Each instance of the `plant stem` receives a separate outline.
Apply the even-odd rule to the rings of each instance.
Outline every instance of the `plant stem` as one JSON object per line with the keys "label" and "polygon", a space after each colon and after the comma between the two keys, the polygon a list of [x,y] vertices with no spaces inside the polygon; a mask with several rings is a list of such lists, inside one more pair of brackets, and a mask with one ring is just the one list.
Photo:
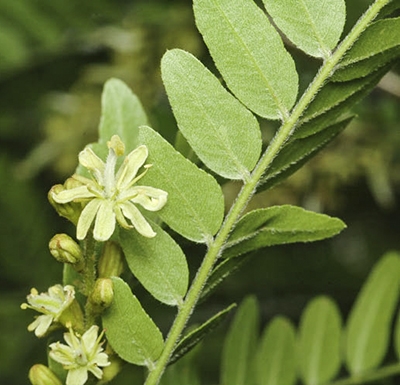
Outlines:
{"label": "plant stem", "polygon": [[336,66],[348,49],[352,46],[359,36],[390,0],[376,0],[360,19],[336,50],[325,62],[310,85],[292,111],[290,115],[277,132],[270,144],[256,166],[249,179],[243,186],[235,202],[232,206],[214,240],[211,244],[183,303],[179,310],[165,343],[164,349],[155,366],[148,376],[145,385],[157,385],[167,365],[171,355],[200,296],[203,288],[218,258],[221,254],[229,234],[233,228],[254,192],[262,176],[268,168],[275,157],[279,152],[284,144],[290,137],[294,130],[299,119],[320,89],[334,71]]}
{"label": "plant stem", "polygon": [[95,322],[95,316],[90,302],[89,297],[93,290],[96,279],[96,254],[95,247],[96,243],[93,237],[92,233],[89,233],[85,243],[84,254],[85,252],[85,265],[83,274],[84,288],[84,293],[87,298],[85,306],[85,330],[91,327]]}

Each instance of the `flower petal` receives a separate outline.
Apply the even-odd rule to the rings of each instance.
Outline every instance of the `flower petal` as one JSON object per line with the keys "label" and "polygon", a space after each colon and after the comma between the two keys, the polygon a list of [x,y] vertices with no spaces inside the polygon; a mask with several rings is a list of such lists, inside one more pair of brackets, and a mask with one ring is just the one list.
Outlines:
{"label": "flower petal", "polygon": [[148,150],[145,145],[141,145],[126,156],[123,163],[117,173],[116,178],[116,186],[119,191],[121,191],[129,187],[137,174],[138,170],[144,163],[147,158],[148,154]]}
{"label": "flower petal", "polygon": [[80,346],[80,340],[75,334],[75,333],[70,331],[63,334],[64,339],[70,347],[72,349],[78,349],[76,348]]}
{"label": "flower petal", "polygon": [[94,374],[96,378],[101,379],[103,375],[103,371],[98,367],[95,365],[90,365],[88,368],[89,371]]}
{"label": "flower petal", "polygon": [[79,153],[79,160],[80,164],[86,168],[91,171],[97,169],[103,173],[105,165],[102,159],[97,155],[95,153],[90,147],[87,147]]}
{"label": "flower petal", "polygon": [[79,153],[79,160],[80,164],[92,172],[99,184],[103,185],[103,175],[105,167],[105,164],[101,158],[97,156],[94,152],[90,147],[86,147],[84,150]]}
{"label": "flower petal", "polygon": [[98,212],[96,218],[94,230],[94,238],[98,241],[107,241],[112,235],[114,231],[115,227],[115,223],[114,202],[109,200],[103,200],[99,207]]}
{"label": "flower petal", "polygon": [[108,359],[108,355],[106,353],[102,352],[99,353],[98,352],[95,358],[95,362],[98,366],[103,367],[107,366],[111,364]]}
{"label": "flower petal", "polygon": [[92,198],[96,196],[86,187],[88,186],[80,186],[78,187],[64,190],[58,193],[59,194],[52,193],[52,197],[57,203],[64,204],[79,199],[81,199]]}
{"label": "flower petal", "polygon": [[66,381],[66,385],[81,385],[85,384],[88,378],[87,368],[85,367],[76,367],[78,368],[70,369],[68,373]]}
{"label": "flower petal", "polygon": [[128,190],[136,193],[134,197],[130,199],[133,203],[138,203],[146,209],[150,211],[157,211],[161,209],[167,203],[168,193],[160,189],[155,188],[147,186],[135,186]]}
{"label": "flower petal", "polygon": [[34,322],[33,322],[28,326],[28,330],[31,331],[35,330],[34,331],[34,332],[37,337],[41,337],[45,335],[53,320],[53,316],[51,315],[41,315],[36,318]]}
{"label": "flower petal", "polygon": [[144,236],[150,238],[154,237],[156,234],[138,209],[134,205],[133,203],[129,202],[124,202],[119,205],[123,213],[132,223],[132,224],[139,233]]}
{"label": "flower petal", "polygon": [[114,214],[115,212],[117,222],[124,228],[127,229],[134,227],[128,223],[125,218],[121,210],[121,209],[120,205],[116,205],[114,208]]}
{"label": "flower petal", "polygon": [[97,343],[98,333],[98,326],[94,325],[93,325],[83,334],[82,339],[83,344],[85,347],[86,352],[92,352],[94,349]]}
{"label": "flower petal", "polygon": [[104,200],[98,199],[93,199],[86,205],[81,214],[78,221],[77,226],[77,240],[83,240],[86,236],[89,229],[103,201]]}
{"label": "flower petal", "polygon": [[55,361],[60,363],[64,366],[70,366],[75,364],[75,359],[74,350],[70,347],[59,342],[57,342],[49,345],[50,349],[51,349],[49,353],[50,357]]}

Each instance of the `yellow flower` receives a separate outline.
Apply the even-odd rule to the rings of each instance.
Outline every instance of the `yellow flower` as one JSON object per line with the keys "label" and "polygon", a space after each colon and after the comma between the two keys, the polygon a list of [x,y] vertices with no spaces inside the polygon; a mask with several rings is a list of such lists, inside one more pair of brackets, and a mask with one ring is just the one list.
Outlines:
{"label": "yellow flower", "polygon": [[124,144],[118,136],[114,135],[108,143],[109,153],[105,163],[89,148],[84,149],[79,155],[79,163],[90,171],[93,178],[89,179],[79,175],[73,176],[81,185],[52,195],[55,202],[63,204],[75,201],[89,201],[84,208],[77,223],[77,237],[80,241],[85,238],[91,225],[94,221],[93,237],[98,241],[106,241],[111,237],[115,229],[116,221],[124,228],[134,228],[142,235],[150,238],[156,235],[144,217],[135,204],[139,204],[148,211],[158,211],[166,204],[168,195],[165,191],[152,187],[135,185],[145,174],[150,165],[144,165],[145,171],[137,176],[138,170],[143,166],[149,152],[145,145],[141,145],[127,155],[119,169],[115,172],[118,157],[124,154]]}
{"label": "yellow flower", "polygon": [[63,365],[64,369],[68,370],[66,385],[82,385],[88,380],[88,371],[92,373],[96,378],[101,379],[103,374],[101,367],[105,367],[110,365],[107,354],[103,350],[101,340],[103,336],[103,331],[98,337],[98,326],[93,325],[81,336],[77,334],[70,328],[70,332],[64,334],[64,339],[67,343],[67,345],[58,342],[50,344],[50,357]]}
{"label": "yellow flower", "polygon": [[30,293],[27,297],[27,303],[23,303],[20,308],[25,309],[29,308],[44,314],[37,317],[28,327],[28,331],[34,331],[37,337],[41,337],[45,335],[53,322],[58,322],[66,310],[73,303],[75,296],[75,291],[73,286],[67,285],[63,287],[59,284],[49,287],[48,292],[39,294],[35,288],[32,288]]}

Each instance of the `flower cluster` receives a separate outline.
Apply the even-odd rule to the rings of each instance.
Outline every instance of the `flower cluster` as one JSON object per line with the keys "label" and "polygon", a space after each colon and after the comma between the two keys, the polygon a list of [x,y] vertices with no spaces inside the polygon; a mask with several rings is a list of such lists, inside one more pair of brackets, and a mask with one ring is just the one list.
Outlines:
{"label": "flower cluster", "polygon": [[[117,243],[110,241],[104,245],[101,257],[88,258],[83,248],[66,234],[56,234],[49,243],[50,252],[56,260],[72,267],[80,276],[78,282],[86,298],[85,320],[88,325],[84,328],[84,318],[82,309],[75,297],[75,288],[70,285],[63,286],[59,284],[50,287],[47,292],[41,294],[34,288],[27,297],[27,302],[21,305],[22,310],[29,308],[41,313],[27,328],[40,338],[46,335],[51,330],[61,326],[69,330],[63,334],[66,343],[56,342],[50,344],[49,355],[51,359],[61,364],[66,371],[66,385],[83,385],[88,381],[89,372],[97,379],[107,381],[115,375],[120,365],[114,358],[109,356],[102,347],[104,332],[99,333],[98,325],[91,325],[102,311],[112,303],[114,294],[110,275],[120,275],[123,267],[122,251]],[[89,171],[91,178],[76,174],[63,185],[53,186],[49,194],[49,200],[59,213],[72,221],[77,227],[77,239],[84,240],[93,226],[93,238],[100,242],[108,241],[113,235],[117,222],[124,228],[134,228],[142,235],[150,238],[156,235],[152,228],[136,205],[150,211],[157,211],[163,208],[167,201],[168,193],[153,187],[136,185],[151,165],[144,164],[148,156],[147,146],[140,146],[128,154],[116,171],[118,159],[125,152],[125,146],[116,134],[108,143],[109,152],[105,162],[88,147],[79,154],[79,163]],[[49,367],[37,363],[30,369],[29,378],[33,385],[46,384],[60,385],[61,381]],[[138,175],[138,170],[143,167],[144,171]],[[94,270],[97,264],[98,270],[96,275]]]}
{"label": "flower cluster", "polygon": [[116,221],[124,228],[134,228],[142,235],[146,237],[155,237],[155,233],[140,211],[134,204],[138,204],[150,211],[157,211],[164,207],[167,201],[168,192],[152,187],[135,185],[145,174],[150,165],[144,165],[145,171],[137,176],[139,169],[143,166],[148,155],[148,150],[145,145],[141,145],[127,155],[116,173],[117,158],[125,152],[123,141],[115,134],[108,143],[109,152],[105,163],[91,148],[87,147],[79,155],[79,163],[91,173],[92,179],[87,178],[80,175],[74,175],[73,178],[78,182],[79,186],[51,194],[54,201],[61,204],[65,204],[71,202],[88,201],[80,215],[77,225],[77,237],[80,241],[85,238],[93,222],[94,226],[93,236],[98,241],[106,241],[111,237],[115,229]]}
{"label": "flower cluster", "polygon": [[[30,294],[27,297],[27,303],[21,305],[22,309],[30,308],[44,314],[37,317],[28,327],[28,331],[34,331],[36,336],[41,337],[46,334],[53,322],[59,322],[68,327],[70,332],[64,334],[64,338],[68,345],[57,342],[50,345],[50,356],[56,361],[62,364],[64,368],[68,371],[66,385],[83,385],[87,380],[89,371],[100,380],[103,374],[101,367],[109,366],[108,356],[103,350],[101,341],[104,331],[98,337],[98,326],[94,325],[89,328],[82,336],[76,333],[71,326],[73,320],[76,324],[81,316],[79,305],[76,304],[79,309],[79,313],[69,311],[74,301],[75,295],[75,291],[73,286],[67,285],[64,287],[58,284],[49,288],[48,292],[39,294],[36,289],[32,289]],[[31,377],[48,377],[51,373],[48,368],[41,366],[36,366],[36,370],[32,371]]]}

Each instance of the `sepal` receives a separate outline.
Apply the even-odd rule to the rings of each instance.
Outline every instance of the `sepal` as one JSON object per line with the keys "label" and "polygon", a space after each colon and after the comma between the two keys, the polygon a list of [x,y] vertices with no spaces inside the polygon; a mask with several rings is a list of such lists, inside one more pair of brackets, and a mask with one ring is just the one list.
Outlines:
{"label": "sepal", "polygon": [[81,203],[77,202],[70,202],[66,204],[62,204],[55,201],[54,196],[56,196],[62,192],[70,189],[69,185],[74,183],[72,178],[69,178],[64,185],[58,184],[53,186],[50,190],[48,194],[48,199],[50,203],[56,211],[60,216],[64,217],[70,221],[75,225],[78,223],[78,220],[83,208]]}

